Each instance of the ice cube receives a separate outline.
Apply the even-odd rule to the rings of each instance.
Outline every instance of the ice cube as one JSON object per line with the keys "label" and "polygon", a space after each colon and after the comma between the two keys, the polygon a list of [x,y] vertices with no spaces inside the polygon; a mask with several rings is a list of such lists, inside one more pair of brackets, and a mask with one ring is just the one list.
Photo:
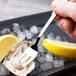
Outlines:
{"label": "ice cube", "polygon": [[26,29],[24,31],[27,39],[31,39],[33,36],[33,34]]}
{"label": "ice cube", "polygon": [[59,68],[64,66],[64,61],[62,60],[54,60],[53,64],[54,66],[54,68]]}
{"label": "ice cube", "polygon": [[56,39],[54,40],[61,41],[61,37],[60,36],[56,36]]}
{"label": "ice cube", "polygon": [[39,56],[37,60],[41,63],[45,63],[45,57],[41,56],[40,57]]}
{"label": "ice cube", "polygon": [[53,64],[49,62],[48,63],[44,63],[40,65],[40,68],[44,71],[46,71],[53,68]]}
{"label": "ice cube", "polygon": [[38,27],[38,31],[41,32],[42,28],[43,27]]}
{"label": "ice cube", "polygon": [[16,34],[20,29],[20,27],[18,23],[13,23],[13,30]]}
{"label": "ice cube", "polygon": [[17,32],[17,37],[20,39],[21,38],[25,39],[25,33],[20,31]]}
{"label": "ice cube", "polygon": [[11,31],[10,30],[9,28],[3,28],[5,29],[1,30],[1,33],[2,35],[7,34]]}
{"label": "ice cube", "polygon": [[29,31],[34,34],[37,34],[38,33],[38,29],[36,25],[34,25],[30,27]]}
{"label": "ice cube", "polygon": [[43,35],[40,40],[38,45],[42,46],[42,42],[45,38],[45,35]]}
{"label": "ice cube", "polygon": [[9,72],[4,68],[2,63],[0,63],[0,76],[6,76],[7,74],[7,76],[11,73]]}
{"label": "ice cube", "polygon": [[36,41],[36,38],[34,38],[32,39],[33,45]]}
{"label": "ice cube", "polygon": [[50,33],[47,35],[47,39],[54,40],[55,38],[53,34],[54,33]]}
{"label": "ice cube", "polygon": [[45,61],[48,62],[53,62],[53,56],[51,55],[46,54],[45,57]]}
{"label": "ice cube", "polygon": [[38,51],[43,52],[45,51],[43,47],[44,46],[38,46]]}

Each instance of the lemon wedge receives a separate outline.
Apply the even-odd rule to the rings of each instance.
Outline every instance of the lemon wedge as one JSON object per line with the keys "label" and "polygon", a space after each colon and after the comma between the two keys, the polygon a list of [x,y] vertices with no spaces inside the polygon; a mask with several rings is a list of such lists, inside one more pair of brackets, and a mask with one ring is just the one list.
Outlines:
{"label": "lemon wedge", "polygon": [[11,49],[15,47],[18,43],[22,41],[24,39],[19,39],[13,35],[2,35],[4,36],[0,36],[0,63],[3,59],[8,53]]}
{"label": "lemon wedge", "polygon": [[76,44],[75,43],[71,43],[58,41],[46,39],[44,40],[43,41],[43,46],[48,50],[56,55],[66,57],[76,58]]}

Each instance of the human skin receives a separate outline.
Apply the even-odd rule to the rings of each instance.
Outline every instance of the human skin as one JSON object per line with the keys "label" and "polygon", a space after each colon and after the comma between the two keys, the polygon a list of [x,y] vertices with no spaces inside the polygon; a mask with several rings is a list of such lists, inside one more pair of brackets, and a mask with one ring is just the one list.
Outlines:
{"label": "human skin", "polygon": [[57,15],[55,19],[55,20],[59,20],[61,22],[59,24],[61,29],[68,32],[68,34],[71,38],[76,39],[76,0],[71,0],[67,1],[63,0],[55,0],[53,1],[51,6],[53,10],[54,10]]}

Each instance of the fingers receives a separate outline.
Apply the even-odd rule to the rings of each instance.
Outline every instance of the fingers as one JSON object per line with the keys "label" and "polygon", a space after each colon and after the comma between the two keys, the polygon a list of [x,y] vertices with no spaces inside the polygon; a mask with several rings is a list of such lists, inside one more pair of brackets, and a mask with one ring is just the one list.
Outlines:
{"label": "fingers", "polygon": [[76,0],[71,0],[67,1],[61,0],[54,0],[52,4],[52,7],[54,11],[55,11],[57,15],[55,19],[56,20],[60,20],[60,25],[61,29],[65,30],[63,31],[68,31],[69,36],[74,39],[76,39]]}
{"label": "fingers", "polygon": [[56,13],[57,14],[63,17],[69,17],[72,18],[76,23],[76,15],[75,17],[76,13],[76,3],[74,3],[70,1],[58,0],[54,0],[52,3],[52,7],[53,9]]}
{"label": "fingers", "polygon": [[60,21],[60,26],[62,30],[67,31],[68,31],[68,35],[73,39],[76,39],[76,23],[74,22],[70,19],[62,18]]}
{"label": "fingers", "polygon": [[72,31],[68,32],[69,36],[73,39],[76,39],[76,24],[74,28]]}
{"label": "fingers", "polygon": [[60,26],[62,30],[67,31],[72,31],[74,27],[73,21],[71,19],[63,18],[60,20]]}

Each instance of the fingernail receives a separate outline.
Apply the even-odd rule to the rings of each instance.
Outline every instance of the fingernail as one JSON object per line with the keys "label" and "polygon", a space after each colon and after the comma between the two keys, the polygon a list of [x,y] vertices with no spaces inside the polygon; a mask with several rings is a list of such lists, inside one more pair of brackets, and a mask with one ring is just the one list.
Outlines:
{"label": "fingernail", "polygon": [[66,32],[67,30],[65,23],[63,23],[63,28]]}
{"label": "fingernail", "polygon": [[64,23],[63,24],[63,29],[66,31],[71,31],[73,29],[69,27]]}

